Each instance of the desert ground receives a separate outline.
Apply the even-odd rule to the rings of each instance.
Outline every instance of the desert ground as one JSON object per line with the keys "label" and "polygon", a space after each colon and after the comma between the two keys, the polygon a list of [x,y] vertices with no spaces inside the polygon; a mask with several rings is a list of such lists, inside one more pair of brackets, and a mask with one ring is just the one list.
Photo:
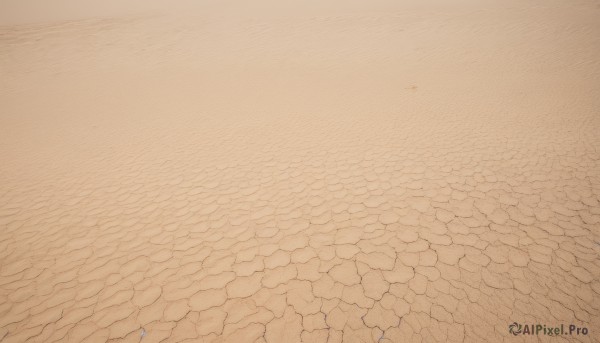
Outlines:
{"label": "desert ground", "polygon": [[[600,2],[596,0],[373,0],[142,1],[0,0],[0,342],[236,342],[600,342]],[[512,335],[508,327],[512,323],[586,327],[588,335]]]}

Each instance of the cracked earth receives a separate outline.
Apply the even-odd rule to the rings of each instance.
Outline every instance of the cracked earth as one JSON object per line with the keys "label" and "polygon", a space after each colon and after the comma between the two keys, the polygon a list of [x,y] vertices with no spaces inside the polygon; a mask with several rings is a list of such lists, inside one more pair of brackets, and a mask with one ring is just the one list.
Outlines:
{"label": "cracked earth", "polygon": [[288,3],[230,10],[212,6],[180,15],[129,15],[0,26],[0,342],[516,342],[533,340],[508,333],[510,322],[576,325],[590,329],[589,335],[551,338],[559,342],[600,342],[600,6],[594,1],[533,1],[496,2],[342,3],[329,7],[310,2],[300,9]]}

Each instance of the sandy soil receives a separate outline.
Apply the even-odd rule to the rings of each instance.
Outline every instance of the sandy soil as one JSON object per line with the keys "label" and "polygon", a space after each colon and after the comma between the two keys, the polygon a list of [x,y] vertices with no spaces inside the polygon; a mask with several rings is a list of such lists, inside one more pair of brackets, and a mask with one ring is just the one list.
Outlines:
{"label": "sandy soil", "polygon": [[600,342],[600,2],[589,0],[328,1],[182,2],[168,9],[164,2],[61,2],[0,0],[0,293],[0,341],[5,342],[432,342],[514,342],[538,340],[509,334],[510,322],[588,327],[589,335],[538,339],[556,342]]}

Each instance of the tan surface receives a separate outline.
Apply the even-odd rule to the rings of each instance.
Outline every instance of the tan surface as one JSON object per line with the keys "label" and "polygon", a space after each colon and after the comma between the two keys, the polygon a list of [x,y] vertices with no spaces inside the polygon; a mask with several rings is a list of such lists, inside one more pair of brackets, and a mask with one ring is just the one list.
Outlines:
{"label": "tan surface", "polygon": [[0,335],[3,342],[140,341],[142,327],[147,332],[141,342],[341,342],[522,342],[508,333],[508,323],[576,324],[591,329],[589,336],[565,337],[551,341],[600,341],[600,7],[597,1],[580,0],[363,2],[255,2],[251,5],[209,2],[168,12],[155,9],[117,16],[112,7],[95,19],[91,13],[77,13],[70,21],[37,8],[30,21],[15,1],[1,0],[0,4],[14,12],[0,29]]}

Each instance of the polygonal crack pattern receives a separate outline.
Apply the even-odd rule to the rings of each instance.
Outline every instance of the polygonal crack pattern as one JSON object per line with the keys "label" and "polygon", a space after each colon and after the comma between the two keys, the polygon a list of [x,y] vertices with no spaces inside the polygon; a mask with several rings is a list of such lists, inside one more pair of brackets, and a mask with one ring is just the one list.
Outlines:
{"label": "polygonal crack pattern", "polygon": [[[465,98],[456,92],[457,103],[420,103],[418,99],[406,100],[415,112],[339,115],[339,120],[307,115],[278,119],[277,115],[259,114],[249,117],[198,122],[192,117],[166,125],[137,124],[148,138],[121,144],[121,151],[97,150],[96,158],[63,157],[70,170],[55,169],[3,177],[0,193],[0,337],[1,343],[24,342],[438,342],[516,342],[506,326],[512,322],[587,325],[593,335],[560,338],[556,341],[598,341],[600,324],[600,172],[598,107],[592,106],[571,118],[524,110],[519,117],[494,114],[455,111]],[[373,18],[316,18],[310,25],[330,25],[337,20],[375,25]],[[99,24],[77,23],[56,28],[58,32]],[[18,171],[17,162],[11,164],[6,152],[4,169]],[[417,97],[421,89],[411,88],[402,97]],[[344,108],[351,110],[354,100],[346,99]],[[382,31],[366,31],[365,35],[382,35]],[[7,41],[17,33],[4,32]]]}

